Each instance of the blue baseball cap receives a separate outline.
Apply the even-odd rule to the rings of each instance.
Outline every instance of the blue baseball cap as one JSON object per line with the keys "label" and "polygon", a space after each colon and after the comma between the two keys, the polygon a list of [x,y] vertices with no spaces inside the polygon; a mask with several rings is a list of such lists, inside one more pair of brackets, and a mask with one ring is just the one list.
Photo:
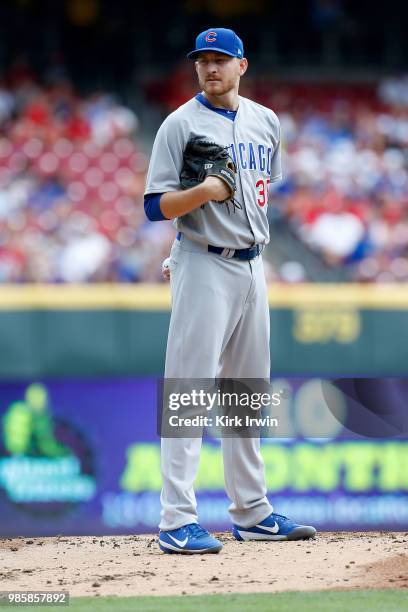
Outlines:
{"label": "blue baseball cap", "polygon": [[197,36],[194,50],[187,54],[187,58],[191,59],[195,59],[200,52],[209,51],[220,52],[231,56],[240,58],[244,57],[244,50],[242,40],[232,30],[224,28],[209,28]]}

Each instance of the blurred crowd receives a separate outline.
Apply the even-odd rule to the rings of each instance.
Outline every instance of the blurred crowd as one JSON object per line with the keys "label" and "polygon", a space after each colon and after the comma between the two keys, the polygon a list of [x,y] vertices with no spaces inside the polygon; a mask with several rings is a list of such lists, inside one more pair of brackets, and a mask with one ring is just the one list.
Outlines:
{"label": "blurred crowd", "polygon": [[160,265],[174,234],[170,224],[150,224],[144,216],[143,197],[147,159],[137,145],[138,120],[134,112],[120,103],[115,97],[104,92],[95,92],[87,97],[79,96],[67,80],[45,87],[39,85],[31,75],[21,71],[6,85],[0,82],[0,282],[90,282],[113,281],[123,282],[154,281],[160,279]]}
{"label": "blurred crowd", "polygon": [[[57,80],[54,84],[42,86],[29,74],[22,72],[6,82],[0,82],[0,282],[153,282],[161,280],[161,262],[168,254],[175,233],[170,222],[151,223],[144,217],[143,192],[148,160],[138,145],[138,117],[114,96],[102,91],[79,97],[68,80]],[[384,80],[378,86],[350,85],[280,85],[264,79],[243,80],[242,93],[276,110],[282,124],[284,181],[272,186],[270,203],[275,217],[287,224],[303,246],[317,254],[328,268],[347,267],[351,281],[408,281],[408,77]],[[190,66],[189,77],[182,78],[185,65],[155,92],[152,87],[146,93],[161,104],[165,114],[196,93]],[[308,271],[299,259],[277,269],[269,268],[269,278],[288,282],[308,280]]]}
{"label": "blurred crowd", "polygon": [[[384,80],[374,92],[356,88],[332,92],[317,89],[280,91],[275,97],[284,136],[284,181],[274,188],[271,196],[282,218],[286,219],[293,231],[307,247],[318,253],[328,267],[346,267],[349,279],[362,282],[395,282],[408,280],[408,78]],[[298,261],[296,280],[308,280],[307,272]]]}

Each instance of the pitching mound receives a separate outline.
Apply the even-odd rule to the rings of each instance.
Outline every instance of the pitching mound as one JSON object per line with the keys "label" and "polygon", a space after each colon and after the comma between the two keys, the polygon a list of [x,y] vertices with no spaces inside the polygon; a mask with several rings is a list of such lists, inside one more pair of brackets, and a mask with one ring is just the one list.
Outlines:
{"label": "pitching mound", "polygon": [[148,535],[139,536],[28,538],[0,540],[0,575],[3,590],[68,590],[72,596],[98,595],[163,595],[266,592],[332,589],[408,588],[408,533],[382,533],[322,533],[315,540],[296,542],[236,542],[229,534],[216,534],[224,543],[224,550],[218,555],[167,555],[160,552],[155,537]]}

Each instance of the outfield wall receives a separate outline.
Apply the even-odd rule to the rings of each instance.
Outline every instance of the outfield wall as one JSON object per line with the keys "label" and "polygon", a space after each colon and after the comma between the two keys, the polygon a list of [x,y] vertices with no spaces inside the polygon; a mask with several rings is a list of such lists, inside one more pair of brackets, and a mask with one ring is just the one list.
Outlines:
{"label": "outfield wall", "polygon": [[[97,285],[75,286],[5,285],[0,290],[0,376],[3,380],[57,376],[86,376],[158,375],[163,372],[165,349],[170,312],[170,295],[168,285]],[[364,286],[352,285],[302,285],[290,286],[276,285],[269,288],[272,374],[381,376],[403,375],[408,373],[408,287],[399,285]]]}
{"label": "outfield wall", "polygon": [[[160,442],[157,432],[157,375],[162,375],[170,310],[169,285],[153,286],[108,285],[65,286],[2,286],[0,293],[0,536],[74,534],[143,533],[156,530],[160,511]],[[315,524],[319,530],[408,529],[408,448],[405,409],[407,364],[408,290],[402,287],[315,286],[270,287],[272,379],[284,398],[279,418],[280,435],[263,438],[262,451],[266,466],[268,491],[277,510],[298,520]],[[202,523],[212,530],[229,528],[220,443],[208,430],[205,436],[196,487]],[[347,420],[321,418],[327,401],[321,378],[343,376],[378,375],[379,381],[369,381],[370,395],[362,402],[364,430],[346,427]],[[376,436],[368,436],[365,425],[367,417],[377,417]],[[395,420],[391,406],[402,407],[401,420]],[[385,380],[380,377],[400,375],[401,379]],[[358,407],[350,401],[352,415]]]}

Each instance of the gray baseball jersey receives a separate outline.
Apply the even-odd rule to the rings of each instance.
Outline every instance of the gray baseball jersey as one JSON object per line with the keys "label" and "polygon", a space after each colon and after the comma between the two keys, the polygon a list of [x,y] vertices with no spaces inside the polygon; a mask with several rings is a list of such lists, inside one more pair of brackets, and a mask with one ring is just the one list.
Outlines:
{"label": "gray baseball jersey", "polygon": [[281,179],[281,149],[279,120],[271,110],[240,95],[238,109],[234,122],[225,115],[218,114],[194,97],[168,116],[159,129],[154,144],[148,172],[145,194],[163,193],[180,190],[180,173],[183,162],[183,152],[190,136],[199,135],[228,149],[237,166],[237,188],[236,199],[242,206],[242,210],[238,209],[230,215],[226,206],[213,201],[175,220],[175,227],[188,238],[196,242],[234,249],[250,247],[255,244],[266,244],[269,240],[267,213],[268,184]]}

